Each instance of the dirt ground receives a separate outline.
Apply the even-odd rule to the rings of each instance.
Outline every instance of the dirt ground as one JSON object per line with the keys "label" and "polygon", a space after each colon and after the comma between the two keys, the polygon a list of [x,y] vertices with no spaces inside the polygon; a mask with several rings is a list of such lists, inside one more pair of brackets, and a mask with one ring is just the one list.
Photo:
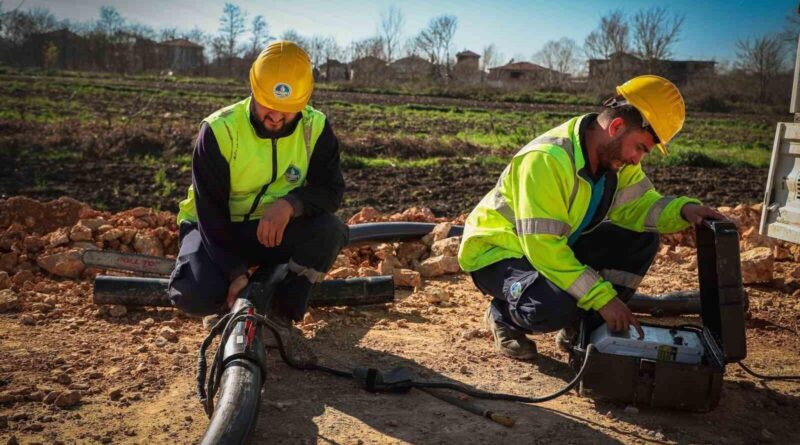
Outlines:
{"label": "dirt ground", "polygon": [[[70,261],[70,252],[90,246],[171,256],[175,250],[173,214],[138,208],[115,214],[95,211],[69,199],[42,203],[17,198],[0,203],[0,291],[0,443],[196,443],[208,422],[195,396],[196,349],[206,334],[201,322],[171,309],[128,309],[93,305],[90,279],[101,271]],[[409,394],[371,394],[342,379],[318,373],[294,370],[270,355],[260,414],[253,437],[257,443],[722,443],[726,444],[799,443],[796,421],[800,416],[800,382],[763,382],[746,375],[737,365],[728,365],[720,405],[711,413],[691,413],[591,400],[572,393],[540,405],[477,401],[481,405],[516,419],[514,428],[505,428],[413,389]],[[475,290],[466,274],[449,274],[425,279],[414,289],[398,286],[395,303],[377,307],[312,309],[299,327],[322,363],[346,369],[358,364],[388,369],[400,365],[413,368],[422,379],[453,379],[484,390],[536,395],[554,392],[573,377],[566,355],[555,349],[553,334],[534,335],[541,355],[533,362],[518,362],[497,355],[481,318],[489,300]],[[800,374],[800,248],[763,239],[753,232],[759,208],[741,206],[722,209],[739,223],[742,250],[766,249],[774,275],[758,284],[746,285],[751,305],[747,314],[748,364],[759,373]],[[662,238],[663,245],[640,291],[656,293],[697,287],[692,236],[689,232]],[[366,269],[380,268],[381,251],[392,250],[401,259],[418,244],[350,248],[341,255],[336,273],[363,274]],[[383,219],[418,219],[431,214],[415,210]],[[657,319],[658,323],[697,322],[696,316],[679,319]]]}
{"label": "dirt ground", "polygon": [[[179,200],[183,199],[191,182],[191,171],[176,164],[143,164],[140,159],[127,157],[100,160],[47,158],[5,158],[9,153],[0,152],[0,199],[20,195],[42,200],[56,199],[61,196],[69,196],[107,210],[118,211],[137,206],[146,206],[175,211]],[[468,212],[494,186],[503,166],[488,166],[474,163],[420,167],[344,168],[346,185],[345,201],[338,215],[346,219],[363,207],[370,206],[384,212],[396,212],[415,205],[426,205],[438,215],[457,215]],[[678,166],[674,167],[645,167],[646,173],[663,195],[687,195],[697,197],[707,204],[717,206],[734,206],[740,202],[753,203],[762,201],[767,174],[766,169],[742,168],[705,168]],[[152,180],[161,167],[176,185],[170,193],[163,193],[163,187]]]}

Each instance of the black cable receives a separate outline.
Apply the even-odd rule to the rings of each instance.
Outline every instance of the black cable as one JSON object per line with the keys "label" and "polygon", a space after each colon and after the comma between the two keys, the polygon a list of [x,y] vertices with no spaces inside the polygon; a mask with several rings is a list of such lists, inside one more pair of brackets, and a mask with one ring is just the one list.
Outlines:
{"label": "black cable", "polygon": [[[800,380],[800,375],[771,375],[761,374],[757,373],[740,361],[736,363],[744,370],[749,374],[757,378],[764,380],[777,380],[781,381],[784,380],[788,381],[793,380]],[[702,329],[698,326],[690,324],[683,324],[678,327],[682,329],[692,330],[698,333],[702,334]]]}
{"label": "black cable", "polygon": [[741,362],[736,363],[749,374],[755,377],[765,380],[800,380],[800,375],[766,375],[757,373],[745,365]]}
{"label": "black cable", "polygon": [[[237,322],[248,319],[269,329],[275,337],[280,356],[285,363],[294,368],[302,370],[313,370],[325,372],[342,378],[355,379],[354,373],[313,363],[301,363],[296,361],[286,353],[283,342],[277,327],[273,321],[262,315],[244,313],[249,308],[244,308],[238,312],[226,315],[217,323],[202,344],[198,364],[198,395],[210,417],[213,412],[213,402],[223,370],[222,363],[222,355],[226,342]],[[453,390],[476,398],[494,400],[503,400],[524,403],[540,403],[557,398],[574,388],[580,381],[586,369],[590,357],[595,348],[591,343],[587,348],[582,366],[574,378],[564,387],[553,393],[544,396],[532,397],[501,393],[497,393],[473,389],[457,383],[441,381],[424,381],[410,380],[401,384],[401,388],[436,388]],[[205,358],[205,353],[208,346],[215,337],[219,335],[224,321],[225,328],[222,332],[220,342],[211,367],[211,374],[204,392],[203,386],[206,375]]]}

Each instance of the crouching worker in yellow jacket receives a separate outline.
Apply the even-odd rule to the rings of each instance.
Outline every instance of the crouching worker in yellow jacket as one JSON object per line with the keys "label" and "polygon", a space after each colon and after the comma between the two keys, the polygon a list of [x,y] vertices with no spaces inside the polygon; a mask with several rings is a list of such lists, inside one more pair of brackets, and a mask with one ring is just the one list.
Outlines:
{"label": "crouching worker in yellow jacket", "polygon": [[666,154],[666,145],[682,127],[686,113],[682,96],[673,84],[658,76],[647,75],[634,78],[616,88],[617,94],[606,101],[600,113],[575,117],[531,141],[516,154],[502,173],[496,185],[467,217],[458,261],[465,271],[470,272],[477,287],[494,298],[484,316],[499,352],[517,359],[533,359],[536,355],[536,344],[526,337],[526,333],[560,331],[556,341],[562,349],[569,349],[579,319],[595,310],[612,330],[627,331],[632,325],[641,333],[641,328],[625,302],[631,297],[652,263],[658,248],[659,234],[677,232],[705,218],[724,219],[722,215],[694,199],[683,197],[664,197],[657,192],[642,170],[640,162],[656,145]]}

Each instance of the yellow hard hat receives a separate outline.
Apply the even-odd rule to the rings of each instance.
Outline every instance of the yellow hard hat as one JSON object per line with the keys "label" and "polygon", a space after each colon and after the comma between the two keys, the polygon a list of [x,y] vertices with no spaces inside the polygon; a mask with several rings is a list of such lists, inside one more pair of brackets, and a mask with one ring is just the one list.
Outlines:
{"label": "yellow hard hat", "polygon": [[643,75],[631,79],[616,88],[617,93],[623,96],[627,102],[640,112],[645,121],[645,125],[650,125],[660,140],[658,145],[663,154],[667,154],[666,144],[681,130],[685,119],[685,107],[683,99],[677,87],[667,79],[654,75]]}
{"label": "yellow hard hat", "polygon": [[311,62],[309,56],[300,46],[293,42],[284,40],[271,43],[261,52],[252,65],[250,72],[250,83],[253,96],[258,103],[268,108],[283,112],[300,112],[308,102],[312,93],[314,85]]}

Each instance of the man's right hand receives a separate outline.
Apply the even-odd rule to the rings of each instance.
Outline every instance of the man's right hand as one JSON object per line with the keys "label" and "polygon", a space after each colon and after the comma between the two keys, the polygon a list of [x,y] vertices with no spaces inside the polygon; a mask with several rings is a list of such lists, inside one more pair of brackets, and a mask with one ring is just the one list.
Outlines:
{"label": "man's right hand", "polygon": [[608,325],[610,331],[615,332],[628,332],[630,324],[634,326],[639,335],[639,339],[644,338],[644,333],[638,321],[624,302],[618,298],[616,296],[598,311]]}
{"label": "man's right hand", "polygon": [[248,282],[248,276],[245,274],[239,276],[232,281],[229,286],[228,293],[226,299],[226,303],[228,308],[232,307],[241,291],[247,286]]}

